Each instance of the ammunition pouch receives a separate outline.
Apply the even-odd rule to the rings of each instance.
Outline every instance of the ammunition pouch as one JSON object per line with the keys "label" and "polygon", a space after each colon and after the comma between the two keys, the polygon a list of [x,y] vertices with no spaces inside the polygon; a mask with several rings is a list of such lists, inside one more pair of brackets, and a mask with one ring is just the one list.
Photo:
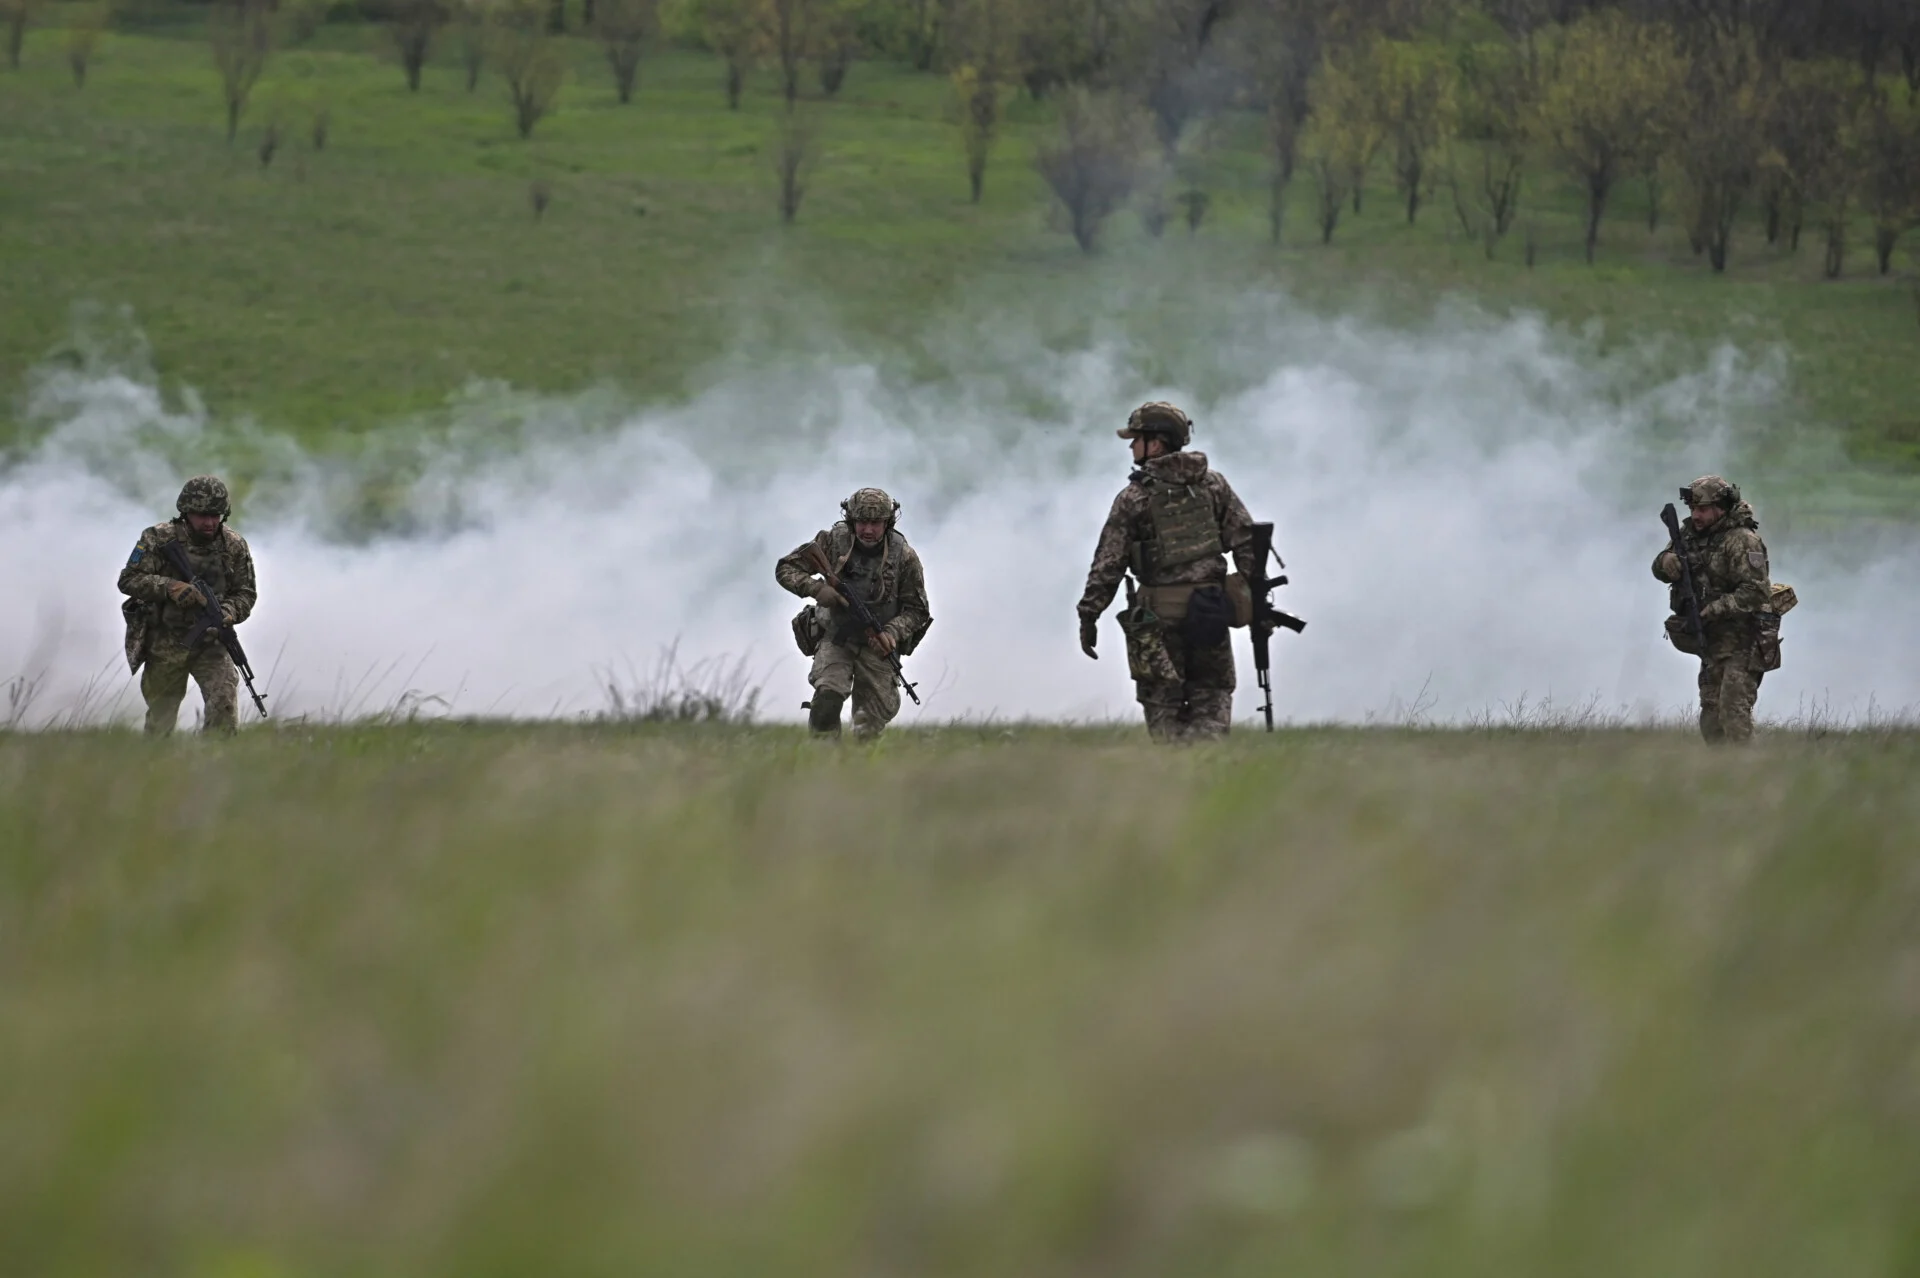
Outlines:
{"label": "ammunition pouch", "polygon": [[1782,664],[1779,614],[1771,612],[1761,612],[1753,616],[1754,639],[1752,657],[1752,669],[1759,674],[1779,669]]}
{"label": "ammunition pouch", "polygon": [[1668,617],[1664,624],[1667,639],[1675,649],[1687,655],[1700,656],[1704,654],[1693,627],[1685,616],[1676,614]]}
{"label": "ammunition pouch", "polygon": [[1177,682],[1181,678],[1166,644],[1163,621],[1148,600],[1146,592],[1142,590],[1117,617],[1125,641],[1130,676],[1137,681]]}
{"label": "ammunition pouch", "polygon": [[1192,649],[1215,647],[1228,640],[1234,616],[1234,607],[1222,585],[1210,584],[1199,587],[1192,591],[1182,629],[1183,637]]}
{"label": "ammunition pouch", "polygon": [[816,655],[826,632],[823,610],[811,604],[802,607],[794,616],[791,623],[794,638],[797,646],[802,654],[809,657]]}
{"label": "ammunition pouch", "polygon": [[1253,590],[1250,583],[1243,574],[1236,572],[1226,578],[1224,590],[1232,609],[1232,627],[1243,628],[1251,624],[1254,612]]}
{"label": "ammunition pouch", "polygon": [[121,609],[125,623],[125,655],[132,673],[137,673],[148,656],[150,632],[155,620],[153,606],[141,600],[128,598],[122,601]]}

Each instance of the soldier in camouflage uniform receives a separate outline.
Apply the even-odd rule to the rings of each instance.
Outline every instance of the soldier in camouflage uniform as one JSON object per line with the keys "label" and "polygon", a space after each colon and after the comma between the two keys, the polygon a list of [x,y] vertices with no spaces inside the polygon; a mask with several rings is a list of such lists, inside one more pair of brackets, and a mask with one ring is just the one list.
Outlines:
{"label": "soldier in camouflage uniform", "polygon": [[197,575],[217,593],[227,626],[246,621],[257,600],[254,566],[246,540],[225,524],[231,507],[227,488],[219,478],[204,475],[188,480],[177,498],[178,517],[146,529],[117,578],[127,623],[126,655],[135,673],[145,666],[140,686],[147,705],[145,730],[150,736],[171,734],[191,676],[203,695],[205,731],[231,733],[236,729],[238,676],[234,665],[215,633],[209,631],[189,650],[184,639],[204,609],[206,598],[183,578],[161,549],[170,542],[179,542]]}
{"label": "soldier in camouflage uniform", "polygon": [[1260,574],[1251,549],[1251,516],[1224,476],[1209,468],[1206,455],[1185,449],[1191,438],[1191,419],[1172,403],[1150,402],[1135,410],[1118,437],[1129,440],[1136,468],[1114,502],[1098,540],[1078,610],[1082,650],[1097,660],[1098,621],[1129,571],[1129,603],[1119,617],[1127,642],[1129,665],[1150,734],[1160,742],[1217,737],[1230,732],[1236,673],[1228,623],[1243,620],[1250,604],[1231,599],[1226,556],[1231,551],[1242,582]]}
{"label": "soldier in camouflage uniform", "polygon": [[[1766,548],[1751,506],[1741,499],[1739,488],[1718,476],[1708,474],[1679,491],[1692,517],[1681,522],[1681,545],[1669,545],[1652,562],[1654,577],[1669,585],[1673,615],[1666,628],[1671,641],[1683,651],[1702,658],[1698,682],[1700,731],[1707,742],[1748,743],[1753,735],[1753,710],[1764,673],[1779,666],[1778,622]],[[1680,557],[1687,558],[1698,599],[1706,644],[1703,651],[1687,620]]]}
{"label": "soldier in camouflage uniform", "polygon": [[[817,601],[795,618],[795,634],[803,652],[813,655],[809,725],[816,734],[837,736],[841,731],[840,710],[850,696],[853,702],[853,727],[862,738],[877,737],[900,710],[900,694],[888,654],[909,655],[932,624],[920,558],[896,527],[899,505],[883,489],[862,488],[840,504],[845,518],[776,562],[775,579],[788,592]],[[844,600],[806,561],[809,545],[822,551],[844,587],[858,592],[882,626],[878,637],[869,637]]]}

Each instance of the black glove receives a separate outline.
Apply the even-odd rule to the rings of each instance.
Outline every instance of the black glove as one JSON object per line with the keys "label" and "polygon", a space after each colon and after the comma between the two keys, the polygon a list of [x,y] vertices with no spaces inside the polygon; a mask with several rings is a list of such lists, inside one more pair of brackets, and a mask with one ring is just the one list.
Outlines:
{"label": "black glove", "polygon": [[1080,621],[1080,645],[1085,655],[1092,659],[1099,659],[1096,651],[1098,636],[1097,619],[1083,616]]}

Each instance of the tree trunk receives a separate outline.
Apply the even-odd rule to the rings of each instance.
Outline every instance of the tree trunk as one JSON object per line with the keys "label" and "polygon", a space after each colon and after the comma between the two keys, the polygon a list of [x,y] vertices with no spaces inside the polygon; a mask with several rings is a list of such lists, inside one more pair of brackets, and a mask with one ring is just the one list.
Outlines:
{"label": "tree trunk", "polygon": [[970,202],[975,205],[980,204],[983,196],[984,172],[984,163],[976,163],[969,165]]}
{"label": "tree trunk", "polygon": [[739,110],[743,88],[744,72],[743,67],[737,60],[729,59],[726,72],[725,89],[729,110]]}
{"label": "tree trunk", "polygon": [[1588,218],[1585,236],[1585,260],[1590,265],[1594,262],[1596,249],[1608,191],[1605,185],[1590,181]]}
{"label": "tree trunk", "polygon": [[1417,181],[1408,187],[1407,220],[1410,225],[1415,223],[1420,205],[1420,189]]}
{"label": "tree trunk", "polygon": [[1823,266],[1825,277],[1830,280],[1840,278],[1843,269],[1845,249],[1846,223],[1843,217],[1828,223],[1826,234],[1825,253]]}
{"label": "tree trunk", "polygon": [[1769,187],[1764,198],[1766,237],[1769,246],[1777,245],[1779,239],[1783,222],[1782,193],[1775,187]]}
{"label": "tree trunk", "polygon": [[596,0],[583,0],[582,11],[582,26],[590,31],[594,26],[596,14]]}
{"label": "tree trunk", "polygon": [[28,16],[24,4],[11,13],[8,30],[8,58],[10,70],[19,71]]}
{"label": "tree trunk", "polygon": [[1885,223],[1876,225],[1875,245],[1878,273],[1883,276],[1890,274],[1892,255],[1900,234],[1899,228]]}
{"label": "tree trunk", "polygon": [[1270,181],[1269,214],[1270,242],[1277,247],[1281,242],[1288,177],[1280,171],[1276,171]]}
{"label": "tree trunk", "polygon": [[242,104],[238,98],[230,97],[227,104],[227,141],[231,145],[235,142]]}
{"label": "tree trunk", "polygon": [[551,0],[548,17],[548,29],[551,34],[564,34],[566,27],[566,0]]}

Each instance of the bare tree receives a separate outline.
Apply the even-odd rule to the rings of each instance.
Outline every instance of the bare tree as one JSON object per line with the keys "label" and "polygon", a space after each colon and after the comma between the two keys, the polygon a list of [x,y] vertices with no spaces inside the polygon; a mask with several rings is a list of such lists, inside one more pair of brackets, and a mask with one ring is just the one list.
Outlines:
{"label": "bare tree", "polygon": [[1775,81],[1763,70],[1758,47],[1746,39],[1731,36],[1692,59],[1686,77],[1685,99],[1688,127],[1677,157],[1688,183],[1694,237],[1705,246],[1713,270],[1718,274],[1726,269],[1734,227],[1743,203],[1758,182],[1765,148],[1764,126]]}
{"label": "bare tree", "polygon": [[1075,89],[1062,101],[1056,132],[1036,147],[1035,166],[1065,211],[1073,237],[1084,253],[1094,253],[1102,225],[1131,195],[1139,171],[1141,135],[1135,116],[1116,97]]}
{"label": "bare tree", "polygon": [[1012,0],[962,0],[953,14],[953,47],[961,61],[950,77],[960,123],[963,148],[966,157],[971,203],[980,203],[988,159],[998,137],[1002,85],[1017,54]]}
{"label": "bare tree", "polygon": [[703,38],[709,48],[721,57],[725,68],[724,85],[729,110],[739,108],[746,75],[760,54],[762,43],[762,35],[754,0],[694,0]]}
{"label": "bare tree", "polygon": [[592,29],[594,34],[602,43],[614,77],[618,100],[623,105],[631,102],[642,57],[658,26],[658,0],[600,0]]}
{"label": "bare tree", "polygon": [[1462,58],[1459,129],[1447,147],[1446,177],[1456,212],[1467,235],[1480,241],[1489,260],[1517,217],[1523,177],[1533,144],[1539,96],[1536,59],[1528,45],[1517,41],[1497,50],[1472,50]]}
{"label": "bare tree", "polygon": [[0,22],[5,25],[8,67],[15,71],[19,70],[26,32],[39,7],[40,0],[0,0]]}
{"label": "bare tree", "polygon": [[409,91],[418,92],[424,66],[428,59],[435,34],[444,23],[447,15],[440,0],[401,0],[393,8],[393,18],[389,29],[402,65]]}
{"label": "bare tree", "polygon": [[977,204],[981,201],[987,163],[996,140],[999,117],[999,85],[988,75],[984,75],[976,68],[968,64],[953,72],[952,83],[959,115],[963,149],[965,154],[971,202]]}
{"label": "bare tree", "polygon": [[1866,167],[1862,185],[1862,204],[1873,219],[1877,269],[1882,276],[1890,273],[1893,252],[1901,235],[1920,223],[1920,111],[1900,108],[1882,96],[1874,102],[1865,136]]}
{"label": "bare tree", "polygon": [[1322,60],[1323,6],[1318,0],[1266,0],[1245,12],[1226,44],[1238,53],[1239,70],[1265,104],[1269,166],[1268,217],[1271,243],[1280,243],[1287,192],[1298,164],[1300,139],[1312,110],[1310,87],[1315,72]]}
{"label": "bare tree", "polygon": [[1436,161],[1456,127],[1454,82],[1446,65],[1426,49],[1409,44],[1392,43],[1383,50],[1384,108],[1387,135],[1394,148],[1394,174],[1403,198],[1409,224],[1416,221],[1423,195],[1435,180]]}
{"label": "bare tree", "polygon": [[811,55],[818,0],[763,0],[767,46],[781,75],[782,93],[788,108],[792,110],[798,97],[802,67]]}
{"label": "bare tree", "polygon": [[105,4],[89,6],[76,13],[69,29],[67,47],[68,63],[76,88],[84,88],[93,55],[99,40],[110,24],[110,11]]}
{"label": "bare tree", "polygon": [[523,10],[502,26],[494,52],[494,61],[507,85],[518,135],[523,139],[528,138],[539,121],[552,111],[564,80],[564,62],[551,37],[529,11]]}
{"label": "bare tree", "polygon": [[807,188],[807,179],[813,156],[815,139],[811,121],[800,110],[784,112],[780,118],[774,154],[781,220],[784,225],[794,224]]}
{"label": "bare tree", "polygon": [[241,117],[252,92],[265,68],[272,46],[270,15],[266,0],[217,0],[209,14],[209,35],[215,65],[220,74],[227,121],[227,139],[230,145],[234,142]]}
{"label": "bare tree", "polygon": [[495,5],[488,0],[455,0],[454,19],[458,36],[466,89],[470,94],[476,90],[496,36],[495,27]]}
{"label": "bare tree", "polygon": [[816,68],[820,90],[825,97],[837,96],[844,84],[860,44],[855,22],[856,13],[849,0],[820,0],[814,36]]}

